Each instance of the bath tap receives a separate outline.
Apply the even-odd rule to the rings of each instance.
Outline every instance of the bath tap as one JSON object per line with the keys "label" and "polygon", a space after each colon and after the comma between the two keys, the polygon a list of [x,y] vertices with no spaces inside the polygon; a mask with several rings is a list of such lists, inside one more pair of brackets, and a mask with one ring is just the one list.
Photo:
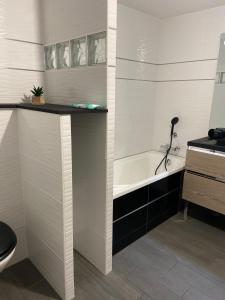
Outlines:
{"label": "bath tap", "polygon": [[[171,147],[171,151],[175,152],[179,152],[181,150],[180,146],[174,146],[176,147]],[[164,144],[166,145],[162,145],[159,147],[165,150],[163,151],[168,151],[168,150],[170,146],[169,144]]]}

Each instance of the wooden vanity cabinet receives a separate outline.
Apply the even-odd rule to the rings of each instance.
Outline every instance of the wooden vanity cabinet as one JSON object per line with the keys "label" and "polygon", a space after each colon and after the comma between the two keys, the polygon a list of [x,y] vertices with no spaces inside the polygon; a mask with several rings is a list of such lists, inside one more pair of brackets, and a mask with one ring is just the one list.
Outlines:
{"label": "wooden vanity cabinet", "polygon": [[183,192],[183,199],[209,209],[225,215],[225,155],[213,152],[208,151],[192,150],[188,149],[187,154],[184,179]]}

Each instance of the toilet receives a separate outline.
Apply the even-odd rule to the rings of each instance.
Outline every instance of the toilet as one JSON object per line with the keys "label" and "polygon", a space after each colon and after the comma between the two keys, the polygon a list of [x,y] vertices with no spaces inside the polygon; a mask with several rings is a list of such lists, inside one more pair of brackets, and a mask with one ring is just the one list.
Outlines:
{"label": "toilet", "polygon": [[17,240],[16,234],[14,232],[8,225],[2,222],[0,222],[0,272],[2,272],[5,268],[13,256],[16,248]]}

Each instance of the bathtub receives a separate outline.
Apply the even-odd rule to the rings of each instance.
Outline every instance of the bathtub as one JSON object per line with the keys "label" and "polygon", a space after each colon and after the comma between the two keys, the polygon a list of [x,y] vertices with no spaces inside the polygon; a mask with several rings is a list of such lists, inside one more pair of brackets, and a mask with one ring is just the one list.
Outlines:
{"label": "bathtub", "polygon": [[131,192],[167,177],[184,169],[185,159],[181,157],[171,155],[167,156],[170,161],[166,172],[165,169],[164,164],[159,168],[157,175],[155,175],[155,170],[165,154],[160,152],[155,151],[151,151],[140,154],[117,160],[114,163],[114,179],[113,198],[115,199],[120,197]]}

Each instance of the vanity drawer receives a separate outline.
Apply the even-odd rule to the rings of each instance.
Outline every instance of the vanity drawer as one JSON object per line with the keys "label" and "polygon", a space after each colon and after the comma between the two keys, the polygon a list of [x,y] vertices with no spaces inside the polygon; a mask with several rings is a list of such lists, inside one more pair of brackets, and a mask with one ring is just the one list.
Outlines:
{"label": "vanity drawer", "polygon": [[214,154],[209,154],[202,152],[190,150],[187,150],[186,165],[186,169],[192,171],[221,179],[225,179],[225,157],[216,155]]}
{"label": "vanity drawer", "polygon": [[225,183],[213,180],[203,177],[186,172],[185,173],[184,178],[183,195],[183,199],[194,203],[207,208],[225,215]]}

